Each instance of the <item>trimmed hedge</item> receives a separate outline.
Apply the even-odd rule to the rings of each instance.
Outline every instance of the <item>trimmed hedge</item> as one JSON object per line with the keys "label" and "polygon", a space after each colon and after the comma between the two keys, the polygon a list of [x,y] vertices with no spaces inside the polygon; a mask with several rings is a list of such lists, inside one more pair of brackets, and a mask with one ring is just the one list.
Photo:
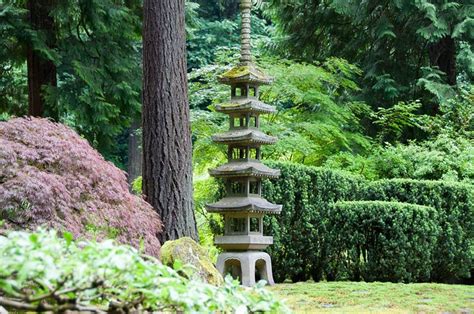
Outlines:
{"label": "trimmed hedge", "polygon": [[[354,279],[404,281],[434,281],[451,282],[468,276],[473,264],[473,253],[471,248],[474,242],[473,213],[474,205],[473,187],[467,184],[449,183],[442,181],[386,180],[371,182],[345,172],[281,162],[266,162],[270,167],[281,169],[282,176],[277,180],[265,181],[264,186],[264,196],[271,202],[283,204],[283,213],[279,216],[265,217],[265,232],[274,236],[274,245],[266,249],[272,256],[275,280],[282,281],[289,278],[295,281],[307,280],[311,277],[316,280]],[[383,268],[393,272],[382,273],[380,269],[371,277],[360,268],[359,275],[353,268],[337,266],[350,263],[351,257],[341,253],[335,256],[335,252],[344,252],[343,248],[350,247],[349,243],[334,242],[331,236],[338,232],[331,213],[334,209],[334,203],[345,201],[363,201],[374,200],[427,206],[436,209],[439,231],[436,243],[426,242],[425,250],[430,251],[429,267],[420,262],[427,256],[406,255],[406,257],[389,259],[385,263]],[[388,208],[403,208],[404,213],[415,210],[405,204],[392,205]],[[408,245],[418,246],[421,239],[408,237]],[[418,234],[428,227],[417,222],[418,229],[411,231]],[[399,265],[414,265],[415,269],[400,270]],[[364,269],[373,269],[377,267],[365,264]],[[388,211],[385,205],[376,211]],[[425,223],[431,226],[431,219]],[[431,269],[428,276],[427,269]]]}
{"label": "trimmed hedge", "polygon": [[328,214],[327,220],[329,228],[326,237],[328,243],[329,251],[326,270],[328,275],[335,279],[347,278],[351,280],[407,282],[418,282],[427,281],[431,278],[432,266],[431,260],[436,244],[439,232],[437,211],[431,207],[395,202],[367,201],[354,201],[350,202],[339,202],[334,204]]}
{"label": "trimmed hedge", "polygon": [[327,231],[327,213],[330,203],[343,200],[358,200],[364,183],[364,178],[351,175],[345,172],[281,162],[266,162],[268,166],[282,170],[279,180],[265,181],[263,187],[264,195],[269,201],[283,205],[283,210],[280,216],[269,216],[265,217],[264,231],[274,237],[274,244],[266,250],[272,257],[273,268],[275,280],[282,281],[289,278],[295,281],[304,281],[311,277],[317,281],[323,278],[323,271],[327,258],[328,247],[325,238]]}
{"label": "trimmed hedge", "polygon": [[394,179],[390,180],[383,180],[367,183],[364,193],[364,200],[377,200],[396,201],[429,206],[437,209],[439,218],[439,225],[441,229],[433,258],[433,275],[430,280],[448,282],[464,277],[469,277],[470,271],[473,267],[473,257],[471,248],[474,243],[474,186],[463,183],[440,181],[422,181],[407,179]]}

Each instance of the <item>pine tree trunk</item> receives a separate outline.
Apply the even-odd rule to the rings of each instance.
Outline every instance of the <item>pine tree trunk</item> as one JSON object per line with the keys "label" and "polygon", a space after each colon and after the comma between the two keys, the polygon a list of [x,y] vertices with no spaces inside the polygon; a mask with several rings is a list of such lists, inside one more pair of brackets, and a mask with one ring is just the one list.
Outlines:
{"label": "pine tree trunk", "polygon": [[185,0],[144,0],[143,60],[144,74],[142,119],[143,125],[143,191],[147,201],[151,204],[160,215],[164,225],[164,230],[160,236],[161,242],[187,236],[197,239],[197,231],[193,207],[192,190],[192,149],[189,110],[187,94],[187,87],[184,6]]}
{"label": "pine tree trunk", "polygon": [[139,120],[134,120],[131,125],[130,130],[128,141],[128,162],[127,166],[128,174],[128,181],[131,187],[134,180],[142,174],[142,160],[143,162],[142,154],[142,150],[141,137],[139,133],[141,124]]}
{"label": "pine tree trunk", "polygon": [[[29,88],[29,115],[36,116],[43,116],[44,112],[45,104],[42,88],[46,85],[57,86],[56,71],[56,67],[53,62],[44,59],[30,44],[27,50],[28,90]],[[53,6],[53,0],[29,0],[27,6],[29,13],[29,19],[32,29],[42,31],[46,36],[46,43],[51,49],[55,44],[54,22],[53,18],[49,15]]]}
{"label": "pine tree trunk", "polygon": [[456,47],[454,39],[448,36],[446,36],[440,40],[436,43],[431,45],[429,49],[430,62],[432,66],[438,66],[440,70],[446,74],[447,80],[450,85],[456,85]]}

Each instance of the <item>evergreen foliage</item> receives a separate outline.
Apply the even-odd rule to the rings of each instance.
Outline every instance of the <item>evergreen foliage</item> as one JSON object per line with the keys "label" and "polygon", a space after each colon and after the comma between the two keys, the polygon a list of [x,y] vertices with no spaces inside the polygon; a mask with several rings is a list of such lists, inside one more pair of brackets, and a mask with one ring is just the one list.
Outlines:
{"label": "evergreen foliage", "polygon": [[332,279],[347,278],[351,280],[406,282],[420,282],[429,281],[439,269],[433,269],[432,259],[435,251],[439,232],[437,212],[434,208],[398,202],[366,201],[354,201],[350,202],[339,202],[330,207],[327,216],[328,231],[326,235],[328,244],[328,254],[327,277]]}
{"label": "evergreen foliage", "polygon": [[[293,57],[311,62],[333,56],[347,58],[349,62],[359,64],[364,71],[363,90],[367,100],[373,106],[381,106],[387,107],[401,100],[414,100],[429,97],[429,93],[452,93],[451,88],[446,83],[454,85],[458,74],[472,77],[472,54],[474,8],[471,1],[453,1],[449,2],[424,0],[418,1],[339,1],[299,0],[293,1],[271,0],[267,12],[276,24],[279,35],[279,52],[286,57]],[[424,102],[426,112],[436,112],[436,104]]]}
{"label": "evergreen foliage", "polygon": [[[264,197],[275,203],[282,204],[285,209],[280,216],[271,217],[265,221],[265,231],[274,236],[274,245],[267,248],[273,259],[276,280],[281,281],[290,278],[294,281],[327,279],[331,280],[352,279],[403,281],[407,282],[432,280],[446,282],[454,281],[468,276],[473,264],[472,246],[474,242],[473,227],[474,190],[473,185],[440,181],[395,180],[367,181],[361,177],[338,171],[280,162],[269,162],[269,166],[282,170],[282,177],[277,180],[267,181],[264,186]],[[361,241],[356,234],[365,230],[359,226],[372,223],[364,217],[379,217],[386,224],[375,226],[377,237],[386,237],[388,246],[383,249],[372,242],[364,243],[366,250],[377,250],[381,253],[363,265],[355,263],[358,259],[353,255]],[[412,249],[421,252],[422,247],[430,261],[423,261]],[[373,203],[350,202],[334,206],[338,201],[377,201]],[[427,206],[431,209],[417,207],[412,205]],[[338,237],[339,231],[348,236]],[[359,252],[359,257],[366,253]],[[401,217],[396,216],[399,210]],[[426,239],[423,234],[430,235]]]}
{"label": "evergreen foliage", "polygon": [[[1,8],[5,14],[0,22],[0,29],[15,30],[7,35],[9,39],[3,47],[2,61],[24,70],[20,74],[26,77],[24,48],[29,44],[46,59],[54,62],[57,67],[58,79],[58,87],[45,86],[45,97],[47,101],[46,115],[73,127],[110,159],[116,151],[115,140],[140,112],[141,63],[140,58],[140,20],[136,10],[140,4],[135,1],[81,1],[70,0],[57,3],[51,13],[56,26],[56,46],[52,49],[47,47],[44,34],[31,28],[26,19],[27,12],[22,1],[4,1]],[[1,106],[19,115],[25,114],[25,103],[7,101]],[[22,85],[18,85],[18,91],[24,90],[26,81],[22,79]]]}
{"label": "evergreen foliage", "polygon": [[386,144],[380,147],[374,146],[367,155],[354,155],[342,152],[331,156],[324,164],[324,166],[333,169],[342,169],[353,173],[362,175],[368,179],[397,178],[407,178],[423,180],[434,180],[461,181],[473,184],[474,180],[474,153],[472,141],[462,136],[454,137],[444,134],[429,141],[419,142],[410,142],[407,144]]}
{"label": "evergreen foliage", "polygon": [[455,279],[469,276],[470,271],[474,265],[474,257],[470,248],[474,245],[474,186],[469,184],[453,183],[442,181],[424,181],[401,179],[374,181],[365,186],[364,199],[371,200],[379,200],[396,201],[433,207],[437,210],[438,218],[437,223],[440,228],[438,240],[433,249],[432,272],[430,280],[448,282]]}
{"label": "evergreen foliage", "polygon": [[318,281],[326,277],[325,268],[328,261],[328,250],[327,235],[330,227],[327,223],[329,209],[331,203],[339,201],[360,199],[362,187],[364,183],[363,178],[339,171],[305,166],[291,163],[269,162],[268,165],[273,168],[280,169],[282,174],[278,180],[266,181],[263,187],[264,197],[273,203],[282,204],[284,209],[280,216],[272,216],[265,219],[264,231],[274,237],[274,244],[267,249],[272,258],[275,280],[281,282],[288,278],[294,281],[304,281],[311,278]]}
{"label": "evergreen foliage", "polygon": [[[333,155],[324,163],[325,167],[347,170],[351,172],[364,175],[367,179],[398,178],[407,178],[429,180],[465,181],[472,184],[474,171],[474,152],[472,143],[474,139],[474,90],[472,85],[461,89],[455,97],[440,102],[440,115],[433,117],[419,115],[414,112],[420,103],[406,104],[400,104],[388,109],[381,109],[375,113],[374,123],[383,127],[376,138],[382,145],[374,145],[364,154],[356,155],[345,152],[341,152]],[[415,126],[426,134],[426,140],[413,140],[402,144],[400,135],[406,131],[406,127]]]}

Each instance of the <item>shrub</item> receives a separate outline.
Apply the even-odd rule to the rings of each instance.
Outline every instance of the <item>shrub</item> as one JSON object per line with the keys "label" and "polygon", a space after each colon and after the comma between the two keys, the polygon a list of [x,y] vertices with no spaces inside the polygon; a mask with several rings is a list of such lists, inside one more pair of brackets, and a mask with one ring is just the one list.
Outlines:
{"label": "shrub", "polygon": [[161,229],[161,223],[158,214],[142,199],[129,193],[125,174],[111,163],[107,161],[83,139],[66,126],[45,119],[31,118],[16,118],[0,124],[0,218],[5,220],[6,228],[21,229],[25,228],[34,229],[39,225],[57,229],[71,231],[75,237],[94,237],[98,239],[116,237],[118,241],[139,247],[142,241],[147,253],[155,256],[159,255],[160,245],[157,235]]}
{"label": "shrub", "polygon": [[282,215],[266,217],[265,222],[265,231],[274,236],[274,244],[267,249],[272,258],[275,280],[280,281],[290,278],[294,281],[308,280],[311,276],[316,280],[320,280],[323,276],[323,270],[327,252],[327,244],[324,239],[328,228],[326,221],[330,203],[342,200],[358,200],[363,179],[343,172],[320,168],[304,166],[290,163],[274,162],[266,163],[273,168],[281,169],[281,175],[279,179],[265,182],[263,189],[264,195],[269,201],[283,205]]}
{"label": "shrub", "polygon": [[[446,282],[452,282],[470,275],[468,270],[473,269],[474,223],[474,205],[473,186],[468,184],[440,181],[422,181],[403,179],[384,180],[371,182],[360,177],[339,171],[280,162],[267,162],[270,167],[281,169],[282,176],[278,179],[265,181],[263,191],[265,196],[269,201],[283,205],[283,210],[280,216],[265,217],[265,232],[274,237],[274,244],[266,250],[272,256],[275,280],[282,281],[289,278],[295,281],[307,280],[311,277],[317,281],[324,278],[330,280],[345,277],[355,278],[364,276],[369,280],[374,280],[369,275],[341,271],[340,265],[351,263],[351,258],[339,255],[339,260],[334,260],[334,250],[331,235],[338,231],[332,220],[333,203],[343,201],[384,201],[426,206],[436,209],[439,231],[436,243],[433,248],[426,247],[427,252],[433,250],[430,254],[430,267],[420,263],[418,255],[411,255],[412,260],[400,261],[401,265],[414,265],[415,269],[404,272],[399,269],[382,275],[381,269],[377,275],[380,280],[422,281],[427,280]],[[408,238],[409,244],[419,248],[419,238]],[[363,267],[374,268],[371,263]],[[401,230],[410,231],[400,226]],[[410,206],[406,211],[412,210]],[[348,242],[346,246],[353,245]]]}
{"label": "shrub", "polygon": [[421,180],[438,180],[474,182],[474,148],[472,139],[460,136],[455,137],[442,134],[431,140],[420,143],[412,142],[406,145],[402,144],[398,144],[394,146],[388,146],[381,149],[376,149],[370,158],[373,162],[375,171],[380,178],[407,178]]}
{"label": "shrub", "polygon": [[354,201],[350,202],[336,202],[328,213],[327,222],[330,227],[326,236],[329,250],[327,272],[334,279],[343,279],[372,281],[413,282],[428,281],[431,277],[432,265],[431,261],[433,252],[435,248],[439,230],[436,210],[430,207],[396,202],[364,201]]}
{"label": "shrub", "polygon": [[227,278],[223,286],[217,287],[198,281],[188,280],[178,275],[177,270],[186,272],[186,268],[176,263],[176,271],[163,265],[153,258],[142,256],[132,247],[115,245],[111,239],[101,243],[93,242],[74,243],[71,234],[65,233],[63,238],[59,238],[54,231],[40,231],[34,233],[20,232],[10,232],[0,237],[0,311],[4,306],[7,310],[64,312],[71,311],[124,313],[135,312],[153,312],[218,313],[278,312],[287,313],[288,309],[263,288],[263,282],[251,289],[240,287],[238,283]]}
{"label": "shrub", "polygon": [[371,153],[367,156],[357,155],[347,152],[342,152],[332,156],[324,163],[325,167],[344,170],[363,175],[369,180],[400,178],[420,180],[433,180],[456,181],[474,184],[474,147],[472,138],[455,135],[442,134],[423,142],[410,142],[406,144],[386,145],[382,147],[374,147]]}
{"label": "shrub", "polygon": [[452,281],[462,277],[468,277],[470,270],[473,266],[473,256],[470,248],[474,243],[474,186],[467,184],[442,181],[421,181],[406,179],[394,179],[390,180],[382,180],[368,183],[365,188],[364,196],[365,200],[377,200],[396,201],[433,207],[437,210],[439,219],[438,223],[441,229],[433,257],[433,263],[432,280],[439,281]]}

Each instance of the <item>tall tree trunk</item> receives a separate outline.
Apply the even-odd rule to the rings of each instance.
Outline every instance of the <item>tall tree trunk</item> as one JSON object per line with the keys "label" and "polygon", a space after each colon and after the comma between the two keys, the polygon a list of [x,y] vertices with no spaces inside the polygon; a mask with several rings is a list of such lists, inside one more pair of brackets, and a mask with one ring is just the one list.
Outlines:
{"label": "tall tree trunk", "polygon": [[448,36],[441,38],[437,43],[430,45],[429,50],[430,62],[432,66],[438,66],[440,70],[446,74],[448,83],[451,85],[456,85],[456,47],[454,39]]}
{"label": "tall tree trunk", "polygon": [[[56,67],[52,61],[44,59],[38,52],[34,50],[31,43],[27,49],[28,88],[29,90],[29,115],[36,116],[43,116],[45,105],[45,100],[42,91],[43,86],[48,85],[57,86],[56,71]],[[46,36],[46,43],[50,48],[54,47],[55,43],[54,22],[53,18],[49,15],[54,5],[54,0],[28,0],[27,7],[29,11],[29,19],[32,29],[43,32]]]}
{"label": "tall tree trunk", "polygon": [[142,163],[143,159],[142,154],[142,150],[141,137],[139,133],[140,128],[141,124],[139,120],[133,120],[130,130],[128,142],[128,163],[127,167],[128,173],[128,180],[130,187],[134,180],[142,174]]}
{"label": "tall tree trunk", "polygon": [[144,72],[142,121],[143,125],[143,191],[147,200],[161,216],[164,226],[164,230],[160,236],[162,242],[180,237],[187,236],[197,239],[197,231],[193,207],[192,190],[192,149],[187,89],[185,31],[185,0],[144,0],[143,61]]}

